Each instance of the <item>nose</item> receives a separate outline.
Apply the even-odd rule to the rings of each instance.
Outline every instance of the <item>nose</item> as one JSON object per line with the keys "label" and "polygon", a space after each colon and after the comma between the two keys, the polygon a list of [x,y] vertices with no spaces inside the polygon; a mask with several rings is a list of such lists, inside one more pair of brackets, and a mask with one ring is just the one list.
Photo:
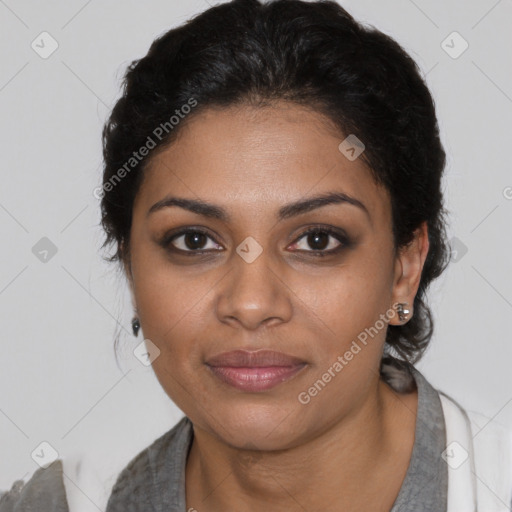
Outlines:
{"label": "nose", "polygon": [[254,261],[249,262],[237,254],[233,255],[232,267],[225,278],[221,281],[217,301],[217,313],[219,320],[225,323],[237,324],[248,330],[255,330],[262,324],[266,325],[289,321],[292,314],[291,292],[280,274],[275,262],[269,258],[267,252],[264,250]]}

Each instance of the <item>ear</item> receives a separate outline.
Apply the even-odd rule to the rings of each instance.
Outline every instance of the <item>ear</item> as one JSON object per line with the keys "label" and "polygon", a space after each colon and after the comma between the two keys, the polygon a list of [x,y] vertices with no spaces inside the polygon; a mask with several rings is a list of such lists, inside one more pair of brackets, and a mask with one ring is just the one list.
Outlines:
{"label": "ear", "polygon": [[[394,305],[398,302],[403,303],[408,303],[406,307],[410,312],[407,318],[409,320],[414,315],[413,306],[414,301],[420,282],[423,268],[428,252],[429,246],[427,221],[424,221],[414,234],[414,239],[406,246],[400,249],[395,261],[394,282],[392,296],[393,300],[392,305]],[[404,325],[399,320],[398,315],[394,315],[389,322],[392,325]]]}

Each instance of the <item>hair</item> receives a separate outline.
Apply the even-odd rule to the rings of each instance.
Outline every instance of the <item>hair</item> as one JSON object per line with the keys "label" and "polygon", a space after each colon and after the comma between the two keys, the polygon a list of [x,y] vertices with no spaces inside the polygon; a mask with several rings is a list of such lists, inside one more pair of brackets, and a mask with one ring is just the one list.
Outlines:
{"label": "hair", "polygon": [[[116,243],[117,251],[106,260],[124,262],[130,258],[130,232],[134,199],[144,176],[144,169],[160,150],[170,145],[188,120],[206,108],[224,108],[244,105],[263,107],[277,100],[286,100],[323,114],[344,134],[355,134],[366,146],[360,157],[370,170],[375,181],[389,192],[392,212],[392,231],[395,252],[412,242],[415,230],[427,222],[429,249],[413,306],[414,314],[406,324],[387,326],[383,361],[390,359],[393,350],[405,364],[412,364],[421,358],[433,334],[433,319],[425,297],[428,285],[444,271],[450,261],[441,183],[446,157],[440,139],[434,101],[415,62],[395,40],[371,26],[363,26],[335,1],[274,0],[264,4],[257,0],[233,0],[208,9],[155,39],[144,57],[131,62],[123,76],[122,93],[105,124],[102,135],[104,164],[100,222],[107,236],[101,248]],[[132,154],[150,141],[155,147],[146,158],[134,159]],[[193,111],[187,106],[196,104]]]}

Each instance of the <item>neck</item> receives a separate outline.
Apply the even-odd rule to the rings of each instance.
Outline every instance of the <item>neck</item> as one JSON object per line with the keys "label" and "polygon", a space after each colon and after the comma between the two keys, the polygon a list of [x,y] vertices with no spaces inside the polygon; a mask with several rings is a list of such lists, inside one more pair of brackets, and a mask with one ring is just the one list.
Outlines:
{"label": "neck", "polygon": [[363,405],[348,418],[343,418],[316,437],[293,449],[268,452],[240,450],[227,445],[204,430],[194,427],[194,438],[187,462],[186,473],[187,507],[214,512],[224,510],[250,511],[262,509],[262,505],[268,503],[273,511],[306,510],[323,510],[324,512],[366,506],[373,510],[389,510],[397,495],[407,469],[414,440],[417,394],[398,395],[381,379],[377,379]]}

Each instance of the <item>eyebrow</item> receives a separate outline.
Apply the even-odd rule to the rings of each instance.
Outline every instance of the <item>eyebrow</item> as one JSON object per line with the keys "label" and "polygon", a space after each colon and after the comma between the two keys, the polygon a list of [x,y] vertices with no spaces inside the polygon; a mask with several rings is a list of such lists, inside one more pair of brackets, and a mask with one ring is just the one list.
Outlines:
{"label": "eyebrow", "polygon": [[[346,204],[354,206],[364,211],[371,222],[371,218],[367,208],[361,201],[342,192],[331,192],[317,195],[309,198],[288,204],[280,208],[277,215],[278,220],[284,220],[313,210],[321,207],[333,204]],[[229,222],[231,217],[226,210],[221,207],[202,200],[183,198],[172,196],[167,196],[153,205],[148,211],[147,216],[153,213],[169,207],[179,207],[205,217],[216,219],[225,222]]]}

